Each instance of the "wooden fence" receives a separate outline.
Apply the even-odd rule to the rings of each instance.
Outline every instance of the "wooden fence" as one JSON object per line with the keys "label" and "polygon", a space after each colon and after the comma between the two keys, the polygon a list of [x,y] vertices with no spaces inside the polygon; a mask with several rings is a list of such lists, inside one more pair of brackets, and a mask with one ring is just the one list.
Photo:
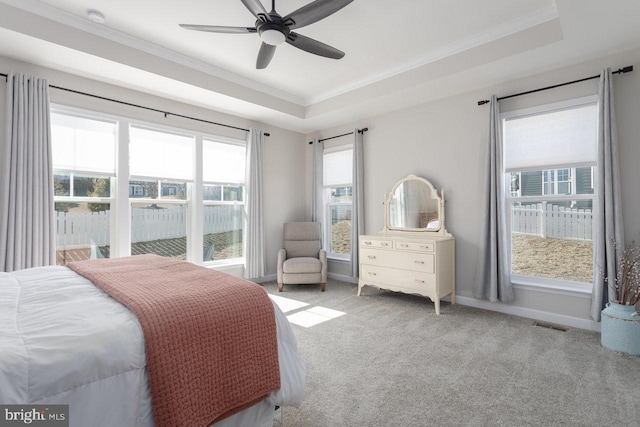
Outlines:
{"label": "wooden fence", "polygon": [[580,209],[566,208],[547,203],[538,203],[533,205],[512,206],[511,228],[512,234],[526,234],[538,236],[571,240],[592,240],[592,228],[593,222],[592,211],[588,209]]}
{"label": "wooden fence", "polygon": [[[86,246],[91,242],[100,246],[109,245],[110,211],[99,212],[56,212],[56,219],[57,247]],[[167,209],[133,209],[131,218],[132,230],[131,242],[134,243],[165,239],[185,237],[187,228],[187,205],[178,205]],[[204,207],[203,217],[204,234],[218,233],[243,229],[244,215],[242,205],[208,205]]]}

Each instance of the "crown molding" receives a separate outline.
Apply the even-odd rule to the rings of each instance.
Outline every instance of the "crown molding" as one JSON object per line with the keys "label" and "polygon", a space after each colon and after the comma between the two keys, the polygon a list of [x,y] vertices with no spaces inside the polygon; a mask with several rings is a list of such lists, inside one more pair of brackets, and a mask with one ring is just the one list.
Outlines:
{"label": "crown molding", "polygon": [[238,75],[218,67],[152,43],[102,25],[93,23],[88,19],[75,15],[35,0],[0,0],[0,2],[16,8],[57,22],[97,36],[187,67],[228,81],[298,105],[303,105],[305,99],[272,87]]}
{"label": "crown molding", "polygon": [[489,29],[464,39],[430,51],[424,54],[413,58],[399,64],[368,75],[345,85],[339,86],[330,91],[314,96],[306,98],[304,105],[306,107],[367,86],[414,69],[460,53],[467,50],[489,43],[558,18],[559,16],[556,6],[554,4],[501,25]]}

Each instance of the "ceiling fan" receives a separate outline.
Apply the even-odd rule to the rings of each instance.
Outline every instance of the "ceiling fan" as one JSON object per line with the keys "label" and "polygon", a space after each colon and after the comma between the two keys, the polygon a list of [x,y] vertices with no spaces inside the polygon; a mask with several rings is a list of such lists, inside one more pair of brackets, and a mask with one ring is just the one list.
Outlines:
{"label": "ceiling fan", "polygon": [[256,64],[256,69],[263,69],[267,67],[272,59],[277,46],[286,41],[291,45],[312,54],[334,59],[340,59],[346,54],[335,48],[318,41],[294,32],[292,30],[309,25],[327,17],[351,3],[354,0],[316,0],[283,17],[275,11],[275,0],[272,0],[272,10],[268,13],[259,0],[240,0],[257,19],[254,27],[238,27],[203,25],[179,24],[182,28],[199,31],[221,33],[241,34],[246,33],[258,33],[262,41]]}

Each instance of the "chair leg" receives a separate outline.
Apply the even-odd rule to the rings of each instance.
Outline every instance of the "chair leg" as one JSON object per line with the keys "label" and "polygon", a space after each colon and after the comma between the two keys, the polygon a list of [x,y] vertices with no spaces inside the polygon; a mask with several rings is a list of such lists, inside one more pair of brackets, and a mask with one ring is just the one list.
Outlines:
{"label": "chair leg", "polygon": [[325,292],[325,288],[326,284],[324,281],[322,284],[321,282],[321,291],[324,292]]}
{"label": "chair leg", "polygon": [[278,288],[279,292],[282,292],[283,290],[283,283],[278,283]]}

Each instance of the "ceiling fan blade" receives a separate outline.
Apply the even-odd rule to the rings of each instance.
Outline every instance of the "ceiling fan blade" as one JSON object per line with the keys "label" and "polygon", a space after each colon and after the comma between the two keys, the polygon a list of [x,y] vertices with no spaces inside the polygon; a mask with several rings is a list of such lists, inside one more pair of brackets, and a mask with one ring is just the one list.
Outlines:
{"label": "ceiling fan blade", "polygon": [[256,66],[257,69],[263,69],[267,67],[271,61],[274,55],[277,46],[270,45],[266,43],[262,42],[257,59]]}
{"label": "ceiling fan blade", "polygon": [[345,53],[335,48],[318,41],[297,33],[291,32],[286,41],[293,46],[310,53],[321,56],[334,59],[340,59],[344,57]]}
{"label": "ceiling fan blade", "polygon": [[235,27],[223,26],[201,25],[183,24],[179,24],[179,26],[185,29],[199,31],[221,33],[230,33],[234,34],[249,33],[253,33],[257,32],[256,27]]}
{"label": "ceiling fan blade", "polygon": [[256,18],[265,22],[270,21],[270,18],[266,10],[262,4],[259,0],[241,0],[245,6]]}
{"label": "ceiling fan blade", "polygon": [[284,22],[290,29],[294,29],[309,25],[322,19],[336,12],[351,3],[354,0],[315,0],[315,1],[304,6],[291,13],[283,18]]}

